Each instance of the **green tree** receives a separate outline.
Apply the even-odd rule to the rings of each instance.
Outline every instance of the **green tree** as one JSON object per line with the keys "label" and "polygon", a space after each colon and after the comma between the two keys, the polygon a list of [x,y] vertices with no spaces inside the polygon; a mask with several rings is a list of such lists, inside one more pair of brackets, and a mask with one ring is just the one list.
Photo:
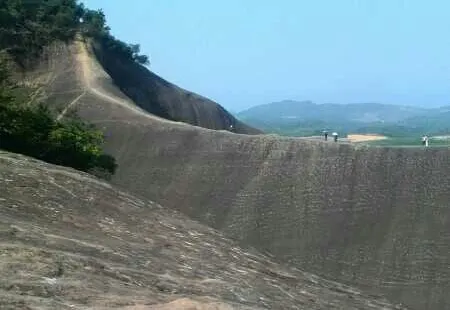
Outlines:
{"label": "green tree", "polygon": [[9,77],[9,72],[7,69],[6,62],[0,60],[0,103],[4,103],[9,102],[13,100],[13,97],[11,93],[13,86],[10,82]]}
{"label": "green tree", "polygon": [[110,33],[110,29],[106,23],[106,16],[102,10],[91,10],[86,8],[83,3],[78,3],[74,0],[0,0],[0,50],[7,50],[15,59],[22,66],[27,58],[39,56],[45,46],[55,41],[71,41],[77,32],[87,37],[108,42],[107,46],[121,57],[148,66],[149,62],[148,56],[139,54],[139,45],[134,44],[129,45],[113,37]]}
{"label": "green tree", "polygon": [[129,47],[132,55],[132,59],[138,63],[143,65],[147,65],[149,64],[149,60],[148,56],[140,54],[140,45],[138,44],[130,44],[128,45]]}
{"label": "green tree", "polygon": [[83,34],[97,38],[108,34],[110,29],[106,24],[106,18],[103,11],[101,9],[99,10],[79,9],[82,13],[81,17],[83,20],[81,27]]}
{"label": "green tree", "polygon": [[72,167],[79,170],[89,172],[99,177],[108,178],[115,172],[117,165],[113,157],[103,153],[101,146],[104,141],[101,131],[96,130],[93,126],[85,123],[80,120],[72,120],[64,122],[57,122],[47,107],[43,105],[27,106],[22,103],[20,98],[14,95],[15,85],[10,81],[8,71],[4,63],[0,62],[0,149],[6,150],[31,156],[52,163]]}

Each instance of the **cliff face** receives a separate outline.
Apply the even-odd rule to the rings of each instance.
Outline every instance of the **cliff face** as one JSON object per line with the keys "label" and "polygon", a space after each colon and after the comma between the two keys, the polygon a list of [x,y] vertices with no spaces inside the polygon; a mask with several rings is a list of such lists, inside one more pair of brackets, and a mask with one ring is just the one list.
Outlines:
{"label": "cliff face", "polygon": [[[107,93],[115,96],[144,112],[150,113],[158,118],[185,123],[205,128],[217,130],[231,130],[235,133],[248,134],[259,134],[263,132],[251,127],[238,120],[220,105],[206,98],[183,89],[165,80],[144,67],[134,62],[121,60],[115,54],[106,52],[100,43],[93,42],[85,43],[78,39],[75,44],[54,44],[44,49],[44,53],[39,61],[29,61],[28,65],[30,69],[24,72],[21,68],[17,68],[19,80],[37,88],[35,100],[51,100],[50,107],[59,108],[60,113],[67,105],[63,103],[71,99],[75,100],[85,89],[86,79],[94,83],[93,88],[101,88]],[[87,69],[79,66],[84,62],[90,62]],[[93,62],[90,58],[96,58]]]}
{"label": "cliff face", "polygon": [[446,149],[394,149],[382,148],[360,149],[347,145],[261,135],[252,136],[205,129],[163,119],[150,115],[136,105],[115,86],[115,82],[82,44],[78,43],[54,55],[26,78],[31,81],[42,80],[42,89],[50,102],[66,111],[76,108],[80,116],[98,125],[107,135],[106,149],[118,158],[119,168],[113,182],[123,188],[159,202],[168,207],[182,211],[190,216],[224,232],[244,244],[272,253],[280,261],[289,262],[328,277],[357,285],[375,293],[387,294],[392,300],[404,303],[412,309],[445,309],[450,307],[450,221],[450,151]]}
{"label": "cliff face", "polygon": [[120,60],[116,55],[110,52],[106,52],[101,43],[94,43],[92,46],[96,56],[106,72],[110,75],[114,82],[119,88],[125,94],[144,110],[161,117],[172,120],[185,122],[194,125],[210,129],[225,130],[229,130],[233,125],[233,132],[240,133],[256,134],[262,132],[245,124],[238,120],[222,107],[218,104],[206,98],[185,90],[167,81],[150,71],[146,68],[130,61],[125,62]]}
{"label": "cliff face", "polygon": [[261,309],[373,309],[400,309],[380,298],[374,298],[351,287],[328,281],[296,269],[282,267],[271,258],[252,249],[242,249],[218,232],[148,200],[140,199],[85,174],[10,153],[0,152],[0,251],[2,259],[0,265],[0,309],[7,309],[154,309],[254,310]]}

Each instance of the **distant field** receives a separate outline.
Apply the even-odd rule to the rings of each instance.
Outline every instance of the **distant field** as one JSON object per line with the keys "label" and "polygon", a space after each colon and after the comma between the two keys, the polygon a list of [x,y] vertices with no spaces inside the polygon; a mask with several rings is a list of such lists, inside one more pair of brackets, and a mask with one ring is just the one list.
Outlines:
{"label": "distant field", "polygon": [[348,141],[355,143],[360,142],[374,141],[378,141],[388,139],[388,137],[382,135],[376,134],[348,134],[347,137]]}
{"label": "distant field", "polygon": [[[421,137],[386,137],[383,140],[367,141],[367,144],[371,146],[387,146],[410,147],[423,147]],[[446,147],[446,146],[450,147],[450,139],[439,137],[431,137],[429,141],[429,147]]]}

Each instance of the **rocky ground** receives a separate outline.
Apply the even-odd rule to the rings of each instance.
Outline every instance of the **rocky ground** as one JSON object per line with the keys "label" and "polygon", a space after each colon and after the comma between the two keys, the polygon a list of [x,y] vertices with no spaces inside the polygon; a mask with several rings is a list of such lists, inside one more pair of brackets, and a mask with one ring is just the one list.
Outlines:
{"label": "rocky ground", "polygon": [[[132,100],[123,93],[115,75],[133,81],[135,74],[107,74],[114,69],[104,63],[106,55],[95,57],[92,46],[78,43],[52,47],[36,68],[23,76],[24,82],[40,89],[36,98],[44,100],[61,118],[76,112],[83,119],[94,124],[106,134],[105,150],[117,159],[119,168],[110,182],[129,192],[154,201],[220,231],[243,246],[255,246],[259,251],[271,253],[279,264],[288,263],[296,267],[375,294],[381,294],[414,310],[438,310],[450,308],[450,190],[450,152],[446,149],[368,147],[363,143],[352,143],[341,137],[338,143],[324,143],[323,138],[295,138],[272,135],[254,135],[234,134],[224,130],[211,130],[174,121],[168,121],[145,112],[147,105]],[[165,101],[182,103],[163,91],[159,92]],[[145,86],[135,90],[137,95],[144,89],[154,89]],[[134,73],[134,68],[122,68],[125,72]]]}
{"label": "rocky ground", "polygon": [[326,280],[300,270],[280,266],[269,256],[252,249],[242,249],[218,232],[152,202],[131,196],[106,183],[74,170],[51,165],[15,154],[0,152],[0,309],[11,309],[220,309],[404,309],[399,306],[395,307],[382,298],[368,295],[350,287]]}

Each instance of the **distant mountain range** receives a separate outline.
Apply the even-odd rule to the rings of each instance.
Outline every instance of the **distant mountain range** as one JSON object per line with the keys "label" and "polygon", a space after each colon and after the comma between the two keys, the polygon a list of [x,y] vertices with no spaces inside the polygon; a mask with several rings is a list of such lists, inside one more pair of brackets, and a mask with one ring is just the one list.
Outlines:
{"label": "distant mountain range", "polygon": [[305,135],[316,134],[325,129],[338,130],[343,133],[354,132],[364,133],[369,132],[396,135],[401,135],[441,133],[450,133],[450,105],[438,108],[426,108],[396,105],[372,103],[332,104],[334,103],[318,104],[308,101],[299,101],[285,100],[277,102],[259,105],[243,111],[236,114],[237,118],[253,126],[268,132],[291,135]]}

